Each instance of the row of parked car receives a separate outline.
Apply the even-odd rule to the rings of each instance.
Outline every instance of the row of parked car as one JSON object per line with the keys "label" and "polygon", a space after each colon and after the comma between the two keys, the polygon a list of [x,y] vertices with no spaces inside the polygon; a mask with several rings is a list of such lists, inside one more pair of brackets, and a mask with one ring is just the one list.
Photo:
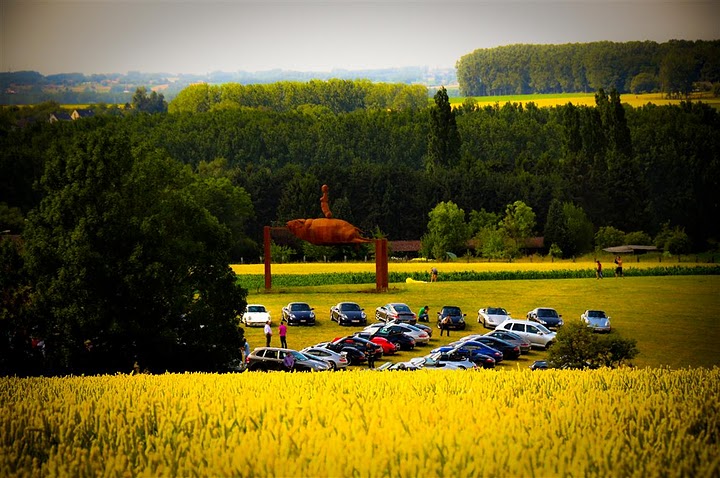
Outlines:
{"label": "row of parked car", "polygon": [[[564,324],[562,317],[555,309],[547,307],[537,307],[526,314],[525,321],[535,323],[534,328],[522,327],[513,322],[512,330],[526,329],[545,334],[550,330],[556,330]],[[375,311],[375,320],[384,323],[393,322],[415,325],[420,321],[429,321],[427,315],[420,317],[409,308],[408,304],[394,302],[378,307]],[[330,308],[330,320],[344,326],[367,326],[368,317],[363,308],[355,302],[340,302]],[[291,302],[282,308],[281,319],[291,325],[316,325],[316,316],[313,307],[304,302]],[[485,328],[494,329],[513,319],[503,307],[488,307],[479,309],[477,319]],[[450,320],[445,326],[451,329],[462,330],[466,329],[465,314],[458,306],[443,306],[437,313],[437,323],[438,329],[446,317]],[[241,320],[247,326],[262,326],[266,323],[272,323],[270,312],[262,304],[248,304]],[[588,309],[579,318],[596,332],[611,332],[610,318],[601,310]],[[510,323],[502,327],[508,331]]]}

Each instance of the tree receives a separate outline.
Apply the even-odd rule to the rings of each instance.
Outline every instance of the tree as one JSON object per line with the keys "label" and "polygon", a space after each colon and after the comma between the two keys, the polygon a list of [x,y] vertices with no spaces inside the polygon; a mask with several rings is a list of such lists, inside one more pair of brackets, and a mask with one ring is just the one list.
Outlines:
{"label": "tree", "polygon": [[685,232],[684,228],[677,226],[672,229],[669,223],[665,223],[662,229],[656,237],[655,244],[658,248],[671,254],[685,254],[691,252],[692,244],[689,237]]}
{"label": "tree", "polygon": [[437,259],[444,260],[448,252],[458,253],[462,254],[467,247],[468,231],[465,221],[465,212],[452,202],[440,202],[429,214],[428,233],[423,236],[422,241],[423,250],[427,256],[431,256]]}
{"label": "tree", "polygon": [[545,244],[555,244],[562,252],[566,251],[569,244],[569,234],[567,228],[566,219],[563,212],[563,205],[559,200],[555,199],[551,202],[547,217],[544,232],[544,240]]}
{"label": "tree", "polygon": [[623,245],[625,240],[625,233],[611,226],[606,226],[604,227],[600,227],[598,231],[595,235],[595,246],[598,250],[611,247]]}
{"label": "tree", "polygon": [[153,91],[148,95],[145,87],[138,87],[133,96],[132,105],[135,110],[139,112],[152,113],[164,113],[168,111],[168,105],[163,95]]}
{"label": "tree", "polygon": [[129,371],[135,361],[151,370],[221,370],[238,357],[239,341],[236,318],[245,305],[246,291],[237,285],[235,275],[227,264],[231,235],[229,229],[203,205],[203,184],[190,170],[155,149],[132,144],[125,135],[109,127],[74,135],[70,141],[57,143],[50,151],[41,183],[44,197],[39,207],[29,215],[25,233],[25,262],[34,290],[32,297],[34,324],[46,340],[47,354],[54,367],[51,373],[85,373]]}
{"label": "tree", "polygon": [[571,203],[567,202],[563,204],[563,213],[568,233],[568,240],[567,249],[563,249],[567,256],[579,255],[592,250],[594,235],[594,227],[581,207]]}
{"label": "tree", "polygon": [[556,342],[550,349],[548,356],[548,360],[552,367],[559,368],[579,369],[603,367],[616,367],[627,363],[639,353],[634,339],[623,339],[615,331],[602,339],[583,323],[578,321],[572,321],[562,326],[557,333]]}
{"label": "tree", "polygon": [[535,227],[535,214],[532,209],[522,201],[516,201],[506,207],[505,216],[502,221],[502,227],[514,241],[518,250],[524,247],[528,239],[530,238]]}
{"label": "tree", "polygon": [[458,131],[455,114],[450,104],[446,89],[442,86],[434,96],[435,106],[431,108],[430,117],[430,131],[428,139],[428,148],[426,162],[426,168],[430,173],[440,168],[445,168],[456,165],[460,159],[461,139]]}

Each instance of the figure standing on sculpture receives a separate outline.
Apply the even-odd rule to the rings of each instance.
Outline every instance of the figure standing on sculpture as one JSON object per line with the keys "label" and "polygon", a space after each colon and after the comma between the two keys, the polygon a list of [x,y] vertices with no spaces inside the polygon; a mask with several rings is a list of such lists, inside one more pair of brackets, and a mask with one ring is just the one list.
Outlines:
{"label": "figure standing on sculpture", "polygon": [[327,185],[323,185],[321,189],[322,189],[322,197],[320,198],[321,208],[325,218],[332,219],[332,212],[330,211],[329,204],[328,200],[330,199],[328,194],[329,188]]}

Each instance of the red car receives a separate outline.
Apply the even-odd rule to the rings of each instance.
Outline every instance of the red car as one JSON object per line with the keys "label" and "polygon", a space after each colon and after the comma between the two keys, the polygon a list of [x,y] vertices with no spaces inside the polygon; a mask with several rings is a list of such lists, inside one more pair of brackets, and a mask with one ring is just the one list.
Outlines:
{"label": "red car", "polygon": [[369,334],[361,332],[359,332],[353,335],[363,338],[381,346],[383,350],[384,355],[392,355],[399,351],[400,349],[399,345],[388,340],[382,337],[374,337]]}

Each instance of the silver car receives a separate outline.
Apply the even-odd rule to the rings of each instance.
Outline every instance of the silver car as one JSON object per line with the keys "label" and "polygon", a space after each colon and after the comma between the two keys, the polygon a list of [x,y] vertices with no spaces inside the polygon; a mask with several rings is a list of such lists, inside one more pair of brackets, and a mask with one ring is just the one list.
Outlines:
{"label": "silver car", "polygon": [[611,330],[610,319],[603,310],[586,310],[580,317],[585,324],[595,332],[605,332],[609,333]]}
{"label": "silver car", "polygon": [[512,332],[529,341],[533,347],[547,349],[555,342],[556,333],[551,331],[543,325],[533,321],[509,319],[498,326],[495,330],[504,330]]}
{"label": "silver car", "polygon": [[494,329],[504,321],[512,318],[509,313],[504,308],[498,307],[479,308],[477,322],[483,324],[483,327],[490,329]]}
{"label": "silver car", "polygon": [[328,363],[332,369],[339,370],[347,369],[349,363],[346,352],[341,352],[339,353],[324,347],[312,346],[314,347],[306,347],[300,351],[305,355],[318,360],[322,360]]}

